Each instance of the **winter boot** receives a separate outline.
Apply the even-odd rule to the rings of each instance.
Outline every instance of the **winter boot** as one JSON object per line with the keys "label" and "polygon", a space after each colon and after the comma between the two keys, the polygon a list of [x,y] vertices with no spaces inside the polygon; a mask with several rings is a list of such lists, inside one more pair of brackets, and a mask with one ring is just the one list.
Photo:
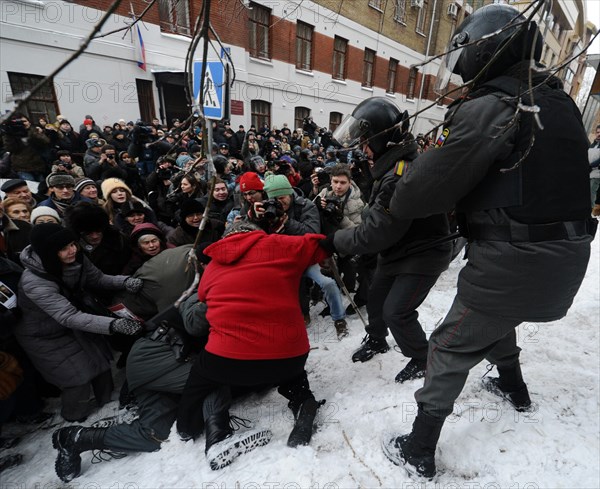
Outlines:
{"label": "winter boot", "polygon": [[387,458],[396,465],[403,466],[408,473],[412,475],[421,476],[431,480],[436,475],[435,456],[436,446],[444,423],[444,419],[435,418],[419,410],[414,422],[412,432],[406,435],[384,439],[382,443],[383,450]]}
{"label": "winter boot", "polygon": [[295,422],[293,429],[289,436],[287,444],[290,447],[296,447],[302,445],[308,445],[311,439],[313,432],[313,425],[318,409],[325,401],[319,402],[314,399],[314,396],[305,400],[294,414]]}
{"label": "winter boot", "polygon": [[363,339],[361,347],[352,354],[352,362],[365,362],[371,359],[375,354],[384,353],[389,350],[389,346],[385,338],[377,338],[367,334]]}
{"label": "winter boot", "polygon": [[69,482],[80,475],[81,467],[81,460],[80,453],[90,450],[104,448],[104,436],[107,428],[85,428],[81,426],[70,426],[55,431],[52,436],[52,443],[54,448],[58,450],[58,455],[55,464],[55,469],[58,476],[63,482]]}
{"label": "winter boot", "polygon": [[336,330],[338,340],[340,340],[347,336],[348,336],[349,332],[347,328],[347,324],[345,320],[346,319],[342,319],[334,321],[334,325]]}
{"label": "winter boot", "polygon": [[21,464],[23,456],[19,453],[13,454],[1,457],[0,458],[0,473],[7,469]]}
{"label": "winter boot", "polygon": [[395,378],[396,383],[403,383],[407,381],[422,378],[424,377],[427,363],[426,359],[422,360],[412,358],[404,368],[399,372]]}
{"label": "winter boot", "polygon": [[482,381],[484,388],[489,392],[506,400],[519,412],[528,412],[531,408],[531,401],[527,387],[523,380],[519,363],[509,368],[498,368],[499,377],[484,377]]}
{"label": "winter boot", "polygon": [[270,430],[254,430],[242,433],[234,434],[234,430],[229,426],[230,418],[228,412],[223,411],[212,415],[205,419],[206,445],[205,451],[206,457],[212,470],[218,470],[231,464],[235,459],[241,455],[249,452],[260,446],[264,446],[270,441],[272,434]]}

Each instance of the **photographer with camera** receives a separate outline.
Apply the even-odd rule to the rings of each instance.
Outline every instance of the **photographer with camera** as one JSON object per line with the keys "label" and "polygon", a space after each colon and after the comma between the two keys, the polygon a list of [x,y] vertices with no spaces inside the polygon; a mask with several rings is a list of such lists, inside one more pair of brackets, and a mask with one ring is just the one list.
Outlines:
{"label": "photographer with camera", "polygon": [[123,164],[119,161],[115,147],[107,144],[102,147],[99,162],[101,173],[100,179],[104,180],[108,178],[118,178],[124,181],[128,178],[128,173]]}
{"label": "photographer with camera", "polygon": [[172,182],[171,180],[176,172],[181,171],[174,164],[173,158],[161,156],[156,161],[156,169],[146,178],[146,187],[148,191],[148,201],[151,207],[154,211],[158,219],[170,225],[174,225],[174,211],[168,203],[167,198]]}
{"label": "photographer with camera", "polygon": [[7,121],[0,125],[0,132],[4,149],[10,153],[11,170],[17,174],[20,179],[42,182],[45,177],[48,173],[47,163],[43,156],[50,147],[50,141],[47,136],[37,131],[26,116],[21,113],[16,113]]}
{"label": "photographer with camera", "polygon": [[[264,227],[267,231],[296,236],[312,233],[319,233],[321,228],[319,212],[316,206],[312,201],[296,195],[288,179],[283,175],[269,175],[265,178],[264,190],[269,200],[255,203],[250,218]],[[335,280],[322,274],[318,265],[313,265],[306,270],[304,277],[313,281],[322,289],[325,299],[329,306],[339,340],[348,334],[341,294]],[[301,293],[301,303],[307,324],[310,323],[308,297]],[[266,220],[268,225],[264,226]]]}
{"label": "photographer with camera", "polygon": [[142,121],[138,121],[133,128],[131,132],[131,142],[128,149],[128,153],[131,158],[138,158],[137,166],[141,176],[145,178],[149,176],[155,171],[157,162],[159,156],[167,154],[175,143],[175,141],[172,134],[163,138],[159,137],[156,127],[148,124]]}
{"label": "photographer with camera", "polygon": [[53,163],[52,169],[52,173],[60,172],[69,174],[75,178],[75,179],[79,178],[84,177],[84,169],[72,161],[71,153],[66,150],[59,150],[56,154],[58,159]]}

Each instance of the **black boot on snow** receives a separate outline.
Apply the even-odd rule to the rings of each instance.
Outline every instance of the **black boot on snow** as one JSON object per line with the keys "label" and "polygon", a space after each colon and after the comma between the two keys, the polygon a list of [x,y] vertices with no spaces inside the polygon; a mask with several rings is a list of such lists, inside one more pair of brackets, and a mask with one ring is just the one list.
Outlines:
{"label": "black boot on snow", "polygon": [[370,335],[366,335],[360,348],[353,353],[352,358],[352,362],[365,362],[371,359],[375,354],[384,353],[389,350],[389,346],[385,338],[377,338]]}
{"label": "black boot on snow", "polygon": [[205,419],[206,445],[205,451],[206,457],[212,470],[218,470],[229,465],[238,457],[253,450],[258,447],[266,445],[272,439],[272,434],[270,430],[253,430],[240,433],[234,434],[234,430],[230,427],[230,418],[228,412],[224,411],[214,414]]}
{"label": "black boot on snow", "polygon": [[312,397],[304,401],[300,406],[297,412],[294,413],[295,423],[291,433],[290,433],[287,444],[290,447],[295,447],[309,444],[313,433],[313,425],[318,409],[325,401],[318,402]]}
{"label": "black boot on snow", "polygon": [[513,406],[516,411],[523,412],[531,411],[531,401],[526,384],[524,382],[521,387],[515,390],[509,391],[503,388],[500,378],[492,377],[483,377],[482,382],[484,387],[487,391],[508,401]]}
{"label": "black boot on snow", "polygon": [[407,472],[411,475],[424,477],[430,480],[436,475],[435,456],[435,452],[438,440],[444,423],[444,419],[440,419],[430,416],[419,410],[418,414],[413,424],[413,429],[411,433],[406,435],[396,436],[382,440],[382,448],[387,458],[396,465],[404,467]]}
{"label": "black boot on snow", "polygon": [[70,426],[58,430],[53,433],[52,440],[53,447],[59,451],[55,464],[55,468],[57,476],[64,482],[69,482],[80,475],[81,467],[81,460],[80,453],[90,450],[105,448],[103,440],[107,428],[85,428],[81,426]]}
{"label": "black boot on snow", "polygon": [[342,319],[334,321],[334,327],[335,327],[338,340],[340,340],[348,336],[349,332],[347,327],[347,323],[345,319]]}
{"label": "black boot on snow", "polygon": [[427,363],[426,359],[424,360],[420,360],[412,358],[404,368],[399,372],[395,378],[396,383],[403,383],[407,381],[422,378],[425,376],[426,365]]}
{"label": "black boot on snow", "polygon": [[[506,400],[519,412],[528,412],[531,408],[531,401],[526,384],[523,380],[520,364],[517,363],[509,367],[498,367],[499,378],[487,377],[483,377],[482,382],[485,389],[489,392]],[[490,367],[487,372],[489,372],[493,367]]]}

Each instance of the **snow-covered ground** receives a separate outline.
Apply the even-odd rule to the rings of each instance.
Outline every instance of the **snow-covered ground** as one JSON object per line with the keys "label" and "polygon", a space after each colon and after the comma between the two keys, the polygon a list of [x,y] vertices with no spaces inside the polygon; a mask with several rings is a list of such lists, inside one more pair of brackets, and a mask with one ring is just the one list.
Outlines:
{"label": "snow-covered ground", "polygon": [[[481,389],[480,379],[486,370],[483,363],[474,368],[451,416],[444,427],[437,452],[437,461],[441,474],[432,482],[412,481],[402,468],[392,465],[384,456],[380,447],[381,436],[388,432],[405,432],[410,429],[416,410],[413,394],[423,381],[399,385],[394,383],[394,377],[407,361],[401,354],[393,350],[364,364],[352,364],[350,356],[363,337],[363,326],[357,315],[349,322],[350,336],[340,342],[336,340],[331,320],[319,318],[320,305],[313,309],[309,334],[313,348],[307,364],[311,385],[316,396],[328,400],[320,415],[320,427],[309,446],[295,449],[285,446],[292,424],[292,417],[285,400],[274,391],[263,397],[254,397],[234,406],[232,413],[252,420],[255,427],[270,428],[274,436],[269,444],[241,457],[230,466],[217,472],[211,470],[205,460],[203,436],[196,443],[180,441],[173,427],[170,439],[159,452],[130,455],[122,459],[91,465],[91,451],[83,454],[82,475],[67,486],[87,489],[188,488],[222,489],[365,488],[388,488],[485,489],[590,488],[600,488],[599,407],[600,244],[596,238],[585,281],[568,316],[560,321],[544,324],[523,323],[518,330],[522,367],[536,410],[527,414],[518,413]],[[64,487],[54,472],[55,451],[51,446],[51,429],[28,434],[20,445],[3,454],[19,451],[24,455],[24,463],[1,474],[0,487],[8,489]],[[443,318],[453,299],[457,275],[463,262],[456,260],[441,278],[420,310],[421,321],[429,334]],[[116,401],[91,418],[89,422],[116,413]],[[4,434],[25,429],[14,425],[5,427]]]}

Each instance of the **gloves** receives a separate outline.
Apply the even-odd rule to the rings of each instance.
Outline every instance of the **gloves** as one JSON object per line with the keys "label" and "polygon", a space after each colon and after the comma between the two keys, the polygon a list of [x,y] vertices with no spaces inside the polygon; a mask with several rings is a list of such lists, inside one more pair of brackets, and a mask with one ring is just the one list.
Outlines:
{"label": "gloves", "polygon": [[318,244],[326,251],[331,255],[332,255],[337,252],[337,251],[334,244],[334,239],[335,233],[333,233],[328,235],[325,239],[320,240]]}
{"label": "gloves", "polygon": [[138,278],[137,278],[130,277],[125,280],[124,284],[126,291],[132,293],[136,293],[142,289],[143,285],[143,280]]}
{"label": "gloves", "polygon": [[143,327],[141,323],[137,321],[131,319],[123,318],[119,318],[112,321],[109,328],[111,334],[120,333],[126,335],[133,336],[138,334],[142,331]]}

